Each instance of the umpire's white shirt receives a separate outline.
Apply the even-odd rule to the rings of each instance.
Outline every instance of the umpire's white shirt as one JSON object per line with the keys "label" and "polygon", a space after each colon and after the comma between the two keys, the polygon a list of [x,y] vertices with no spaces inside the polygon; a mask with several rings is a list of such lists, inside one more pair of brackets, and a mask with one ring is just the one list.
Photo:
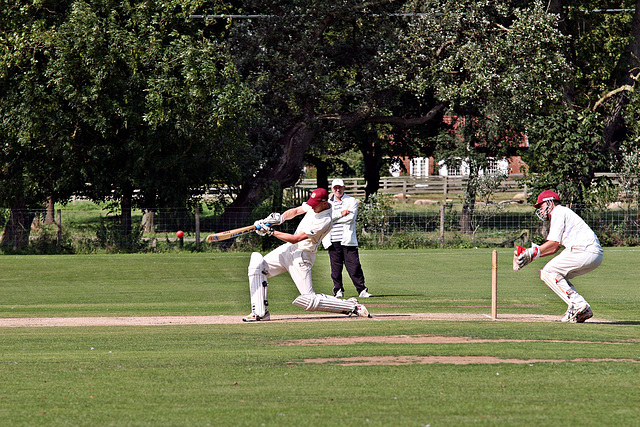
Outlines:
{"label": "umpire's white shirt", "polygon": [[603,252],[597,237],[588,225],[574,212],[570,209],[561,205],[556,205],[551,213],[550,230],[546,240],[556,241],[566,248],[571,249],[578,249],[594,253],[601,253]]}
{"label": "umpire's white shirt", "polygon": [[[335,201],[335,196],[330,196],[329,201],[332,206],[331,213],[331,217],[334,229],[341,228],[341,232],[342,236],[339,240],[342,246],[358,246],[356,234],[356,224],[358,200],[345,194],[342,198],[340,202]],[[323,245],[325,249],[331,246],[333,231],[322,240]],[[352,211],[347,215],[342,217],[342,211],[347,210]]]}

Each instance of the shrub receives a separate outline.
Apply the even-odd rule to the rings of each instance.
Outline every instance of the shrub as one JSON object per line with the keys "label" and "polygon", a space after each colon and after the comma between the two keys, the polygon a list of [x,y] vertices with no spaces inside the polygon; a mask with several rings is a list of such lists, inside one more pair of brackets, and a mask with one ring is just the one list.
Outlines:
{"label": "shrub", "polygon": [[96,236],[100,247],[110,252],[135,252],[143,249],[145,245],[142,240],[143,228],[140,224],[132,224],[129,232],[124,231],[119,216],[103,217],[96,229]]}

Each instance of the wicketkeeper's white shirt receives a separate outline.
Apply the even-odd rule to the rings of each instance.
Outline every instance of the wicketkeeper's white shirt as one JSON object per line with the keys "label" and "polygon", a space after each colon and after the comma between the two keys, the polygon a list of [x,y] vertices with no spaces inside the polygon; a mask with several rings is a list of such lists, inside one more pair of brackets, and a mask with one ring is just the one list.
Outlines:
{"label": "wicketkeeper's white shirt", "polygon": [[550,230],[546,240],[556,241],[566,248],[578,248],[588,252],[598,253],[602,253],[602,249],[598,238],[588,225],[574,212],[570,209],[561,205],[556,205],[551,213]]}

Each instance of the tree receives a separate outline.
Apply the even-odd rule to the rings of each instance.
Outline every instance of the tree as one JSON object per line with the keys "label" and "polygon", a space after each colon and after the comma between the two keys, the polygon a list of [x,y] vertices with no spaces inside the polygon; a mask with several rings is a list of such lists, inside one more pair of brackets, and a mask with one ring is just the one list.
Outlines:
{"label": "tree", "polygon": [[[95,200],[117,200],[120,204],[122,227],[125,234],[131,230],[131,209],[135,206],[150,208],[186,203],[195,189],[217,181],[233,180],[233,172],[254,159],[240,129],[244,117],[250,117],[252,98],[238,82],[234,68],[210,27],[193,26],[186,16],[201,3],[105,0],[77,0],[53,38],[55,51],[46,72],[56,93],[65,104],[65,110],[74,127],[72,143],[79,157],[78,165],[86,182],[82,192]],[[139,196],[134,196],[134,190],[140,190]]]}
{"label": "tree", "polygon": [[[269,188],[282,188],[295,184],[301,173],[305,154],[319,166],[320,172],[318,185],[325,185],[327,164],[340,162],[335,156],[357,149],[363,154],[367,179],[367,195],[377,191],[382,156],[394,150],[400,150],[402,141],[408,141],[418,133],[414,129],[431,129],[438,126],[444,105],[427,96],[423,87],[418,92],[388,78],[397,66],[388,54],[398,48],[398,30],[406,25],[406,18],[401,16],[403,3],[383,2],[363,3],[358,1],[324,2],[301,1],[296,3],[258,0],[242,2],[242,12],[262,16],[251,20],[230,20],[230,36],[227,43],[243,79],[261,97],[261,121],[247,130],[254,149],[265,159],[258,173],[247,173],[246,179],[230,208],[253,207],[269,195]],[[231,225],[247,221],[248,210],[241,214],[230,209],[226,217]],[[327,134],[340,135],[340,140],[328,143]],[[419,101],[408,108],[407,95]]]}
{"label": "tree", "polygon": [[630,135],[631,117],[637,109],[629,100],[638,72],[640,21],[640,8],[637,1],[612,1],[605,4],[594,1],[572,1],[554,0],[549,3],[550,11],[560,16],[560,29],[571,39],[563,53],[572,66],[572,73],[563,86],[562,102],[550,104],[547,112],[536,120],[529,129],[530,152],[524,154],[528,167],[528,184],[535,193],[550,188],[559,191],[562,197],[579,209],[594,198],[594,189],[605,189],[608,183],[601,179],[595,179],[596,172],[618,170]]}
{"label": "tree", "polygon": [[557,112],[548,117],[542,117],[532,123],[528,130],[529,139],[535,141],[523,157],[530,171],[536,174],[532,182],[532,198],[545,189],[553,189],[560,194],[564,202],[578,212],[584,210],[584,202],[594,199],[597,189],[607,187],[605,178],[595,179],[595,171],[604,170],[611,166],[612,155],[604,148],[604,140],[602,136],[602,118],[596,113],[587,114],[565,109]]}
{"label": "tree", "polygon": [[0,42],[0,140],[0,206],[10,208],[10,218],[6,225],[0,245],[5,248],[18,250],[28,246],[31,224],[35,215],[34,210],[44,208],[46,200],[59,200],[67,198],[71,195],[79,178],[73,165],[73,156],[68,141],[68,123],[60,113],[62,107],[50,89],[45,74],[53,30],[62,20],[71,2],[63,1],[23,1],[6,4],[0,11],[0,27],[2,31]]}
{"label": "tree", "polygon": [[[560,99],[560,89],[570,70],[562,52],[567,39],[558,30],[557,17],[548,13],[542,3],[534,2],[529,8],[517,8],[519,2],[465,1],[434,1],[415,2],[412,6],[423,15],[410,22],[399,51],[411,55],[398,55],[397,60],[408,63],[400,69],[408,68],[412,62],[417,72],[407,83],[416,87],[432,88],[435,98],[446,104],[451,126],[439,135],[437,155],[449,164],[464,160],[470,169],[461,219],[461,230],[470,233],[476,196],[475,184],[479,175],[488,169],[488,158],[508,155],[508,148],[521,142],[527,125],[532,119],[545,111],[546,105]],[[398,74],[397,80],[406,78]]]}
{"label": "tree", "polygon": [[[576,61],[579,65],[590,64],[586,71],[591,71],[593,75],[584,87],[580,87],[584,94],[598,97],[584,100],[579,106],[603,112],[603,135],[607,150],[619,160],[621,156],[621,147],[627,138],[628,132],[624,111],[629,104],[630,98],[629,93],[635,85],[640,72],[640,0],[613,2],[621,13],[593,13],[593,10],[602,6],[597,2],[588,2],[570,15],[575,21],[576,26],[587,24],[587,30],[580,34],[578,28],[573,27],[573,34],[577,33]],[[571,10],[571,4],[564,4],[565,8]],[[603,39],[606,44],[601,48]],[[594,49],[597,54],[594,59]],[[589,75],[585,73],[585,78]]]}
{"label": "tree", "polygon": [[246,137],[246,123],[254,120],[254,95],[241,82],[219,39],[225,29],[214,25],[194,25],[188,14],[209,4],[204,1],[143,1],[97,0],[58,2],[23,0],[1,10],[0,85],[4,91],[0,101],[0,137],[3,143],[0,153],[0,202],[13,211],[3,237],[3,242],[17,241],[22,248],[27,244],[33,209],[47,202],[65,202],[71,194],[79,192],[96,200],[116,200],[120,205],[122,224],[125,235],[131,228],[131,209],[136,206],[145,208],[182,205],[203,187],[218,183],[240,182],[246,170],[256,170],[261,159],[255,155]]}

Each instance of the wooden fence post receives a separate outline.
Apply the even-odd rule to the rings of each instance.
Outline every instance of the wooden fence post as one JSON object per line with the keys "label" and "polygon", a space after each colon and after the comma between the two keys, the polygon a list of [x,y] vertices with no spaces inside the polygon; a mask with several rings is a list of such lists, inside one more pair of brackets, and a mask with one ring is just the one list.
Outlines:
{"label": "wooden fence post", "polygon": [[200,212],[199,206],[195,206],[195,240],[196,250],[200,249]]}
{"label": "wooden fence post", "polygon": [[444,247],[445,239],[445,227],[446,205],[446,198],[442,203],[441,207],[440,216],[440,241],[441,247]]}
{"label": "wooden fence post", "polygon": [[492,252],[492,281],[491,290],[492,288],[491,295],[491,318],[496,321],[497,317],[497,259],[497,250],[494,249]]}
{"label": "wooden fence post", "polygon": [[56,213],[57,219],[57,248],[59,249],[61,248],[62,238],[62,234],[61,213],[61,209],[58,209]]}

